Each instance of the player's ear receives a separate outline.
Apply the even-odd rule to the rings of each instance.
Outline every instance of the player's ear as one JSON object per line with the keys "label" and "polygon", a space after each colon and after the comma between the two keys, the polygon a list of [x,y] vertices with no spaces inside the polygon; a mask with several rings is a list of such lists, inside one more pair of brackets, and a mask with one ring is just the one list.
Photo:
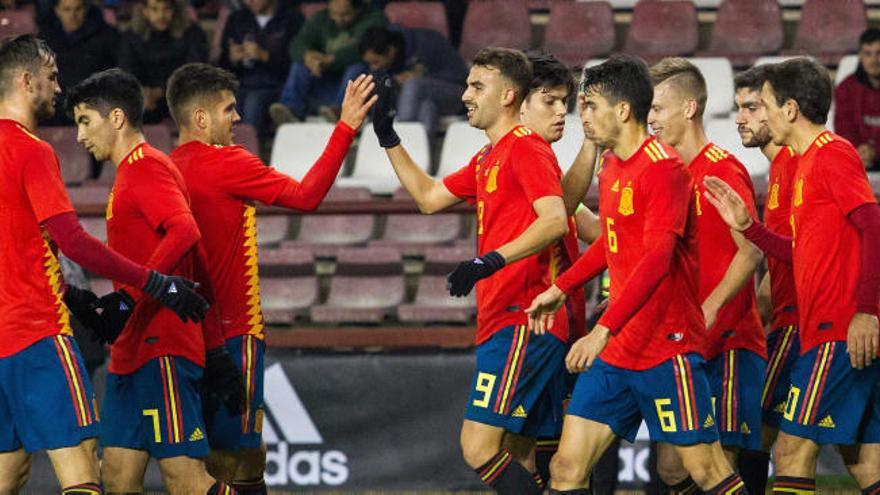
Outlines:
{"label": "player's ear", "polygon": [[194,110],[192,116],[192,122],[196,128],[203,130],[208,126],[210,117],[208,113],[205,109],[199,107]]}
{"label": "player's ear", "polygon": [[685,117],[690,120],[696,116],[697,110],[697,103],[695,99],[687,99],[683,102],[685,107],[684,109]]}
{"label": "player's ear", "polygon": [[514,105],[517,95],[516,90],[512,86],[506,85],[502,92],[502,105],[506,107]]}
{"label": "player's ear", "polygon": [[794,122],[797,118],[800,113],[799,107],[796,101],[790,98],[784,102],[783,107],[783,114],[789,122]]}
{"label": "player's ear", "polygon": [[626,122],[630,119],[632,115],[632,111],[630,103],[625,101],[619,101],[616,105],[616,114],[620,123]]}
{"label": "player's ear", "polygon": [[120,108],[113,108],[110,112],[109,116],[111,123],[116,130],[121,130],[124,125],[125,125],[127,118],[124,111]]}

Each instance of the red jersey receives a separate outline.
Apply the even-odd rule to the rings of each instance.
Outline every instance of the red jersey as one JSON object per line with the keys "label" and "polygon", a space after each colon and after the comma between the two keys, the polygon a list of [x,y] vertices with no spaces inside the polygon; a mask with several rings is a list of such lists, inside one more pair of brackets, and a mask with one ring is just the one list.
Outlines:
{"label": "red jersey", "polygon": [[[445,186],[452,194],[477,205],[478,251],[481,255],[497,249],[518,237],[538,218],[532,206],[537,199],[548,196],[562,196],[561,185],[562,173],[552,150],[547,142],[527,127],[519,124],[493,146],[487,145],[474,156],[468,165],[443,179]],[[524,311],[535,297],[551,285],[559,272],[560,264],[566,250],[562,239],[550,245],[539,253],[509,264],[491,276],[476,282],[477,313],[477,344],[484,342],[496,332],[507,326],[527,324],[527,316]],[[565,343],[568,338],[568,313],[563,307],[558,314],[551,333]]]}
{"label": "red jersey", "polygon": [[649,246],[645,245],[646,232],[670,232],[678,236],[668,275],[664,277],[651,297],[609,342],[600,356],[605,362],[624,369],[641,370],[653,367],[677,354],[700,351],[705,331],[698,295],[698,278],[696,232],[692,179],[674,150],[661,144],[652,137],[648,137],[637,151],[627,160],[622,160],[611,152],[606,152],[599,176],[599,210],[605,254],[610,279],[609,308],[613,305]]}
{"label": "red jersey", "polygon": [[849,324],[856,310],[855,296],[861,262],[859,232],[846,216],[857,208],[876,201],[859,156],[851,144],[839,136],[826,131],[817,137],[804,154],[799,158],[794,178],[791,207],[791,216],[793,236],[793,266],[800,318],[800,338],[802,355],[819,344],[834,341],[846,341]]}
{"label": "red jersey", "polygon": [[[788,237],[792,237],[790,211],[792,181],[797,165],[797,155],[791,147],[785,145],[777,152],[770,165],[768,192],[764,212],[764,221],[767,228],[775,233]],[[792,266],[773,257],[767,256],[767,262],[770,278],[771,301],[773,314],[771,328],[775,329],[798,324],[797,297]]]}
{"label": "red jersey", "polygon": [[63,285],[60,267],[46,232],[41,226],[42,222],[59,214],[73,211],[61,178],[59,162],[51,146],[38,138],[21,124],[11,120],[0,120],[0,233],[0,271],[3,275],[0,281],[0,358],[15,354],[44,337],[58,335],[72,335],[67,307],[62,303]]}
{"label": "red jersey", "polygon": [[[109,198],[106,212],[108,245],[115,251],[137,263],[149,266],[148,262],[163,237],[163,222],[179,215],[191,217],[185,185],[179,170],[167,156],[145,142],[137,147],[117,165],[117,173]],[[139,290],[125,286],[138,302],[123,331],[111,347],[110,371],[116,374],[130,374],[154,358],[165,355],[180,356],[199,365],[204,366],[205,346],[201,323],[183,323],[176,314],[152,298],[144,297]],[[179,275],[194,281],[194,250],[189,250],[170,271],[170,275]],[[121,288],[120,284],[114,281],[114,287]]]}
{"label": "red jersey", "polygon": [[192,199],[192,211],[202,234],[202,242],[207,254],[210,276],[214,290],[215,304],[223,329],[224,338],[228,339],[245,334],[264,339],[264,321],[261,307],[259,282],[255,200],[272,205],[292,179],[263,164],[259,159],[240,146],[214,146],[191,140],[172,151],[171,158],[180,169]]}
{"label": "red jersey", "polygon": [[[747,170],[734,156],[712,143],[708,143],[693,160],[688,168],[693,178],[696,205],[700,280],[699,287],[699,301],[705,301],[722,279],[738,250],[729,228],[716,209],[706,198],[703,178],[708,175],[715,176],[726,182],[743,198],[752,216],[756,215],[754,188]],[[729,302],[719,309],[716,319],[704,342],[703,355],[709,361],[724,351],[735,349],[746,349],[766,358],[766,341],[756,303],[754,276]]]}

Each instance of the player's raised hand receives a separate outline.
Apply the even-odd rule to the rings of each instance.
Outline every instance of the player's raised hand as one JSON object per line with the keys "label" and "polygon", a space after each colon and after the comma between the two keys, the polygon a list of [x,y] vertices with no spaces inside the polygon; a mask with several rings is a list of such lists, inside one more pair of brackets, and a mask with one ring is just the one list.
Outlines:
{"label": "player's raised hand", "polygon": [[738,193],[725,182],[717,177],[711,176],[707,176],[703,178],[703,183],[706,188],[706,198],[718,211],[723,220],[727,223],[730,228],[739,231],[744,231],[751,225],[753,221],[749,213],[747,206]]}
{"label": "player's raised hand", "polygon": [[847,351],[850,357],[852,367],[862,369],[870,365],[873,360],[877,357],[878,348],[880,348],[880,329],[878,329],[878,316],[865,313],[856,313],[853,317],[848,328],[847,337]]}
{"label": "player's raised hand", "polygon": [[354,80],[347,83],[344,98],[341,107],[341,111],[340,120],[356,131],[360,128],[373,105],[377,102],[378,96],[372,95],[375,85],[372,75],[362,74]]}
{"label": "player's raised hand", "polygon": [[610,338],[610,331],[607,327],[597,324],[587,336],[581,338],[572,345],[566,357],[565,362],[568,371],[572,373],[578,373],[588,370],[593,364],[595,360],[605,348]]}
{"label": "player's raised hand", "polygon": [[199,286],[191,281],[179,276],[168,276],[151,269],[146,283],[142,290],[162,304],[176,313],[183,322],[191,321],[196,322],[203,320],[209,308],[208,302],[194,290]]}
{"label": "player's raised hand", "polygon": [[535,297],[528,308],[525,311],[528,316],[528,329],[539,335],[546,333],[553,325],[555,321],[555,314],[562,306],[565,302],[567,297],[556,285],[551,285],[548,289]]}
{"label": "player's raised hand", "polygon": [[393,127],[394,119],[396,116],[396,93],[393,79],[388,73],[376,75],[376,91],[378,98],[372,112],[372,117],[373,127],[381,146],[385,148],[391,148],[400,144],[400,139]]}

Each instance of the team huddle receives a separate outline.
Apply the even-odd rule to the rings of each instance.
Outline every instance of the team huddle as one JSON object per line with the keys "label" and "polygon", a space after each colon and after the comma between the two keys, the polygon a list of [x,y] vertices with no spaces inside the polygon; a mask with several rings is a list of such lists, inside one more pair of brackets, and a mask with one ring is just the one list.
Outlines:
{"label": "team huddle", "polygon": [[[738,130],[745,146],[760,148],[771,164],[763,224],[758,221],[754,186],[743,164],[707,139],[702,125],[708,90],[700,70],[684,59],[666,58],[649,69],[642,59],[620,56],[584,70],[578,89],[568,68],[551,57],[501,48],[484,48],[474,58],[463,99],[470,125],[484,131],[489,141],[462,169],[438,181],[413,162],[394,129],[395,102],[392,78],[382,73],[349,81],[339,121],[323,153],[301,181],[283,175],[232,142],[238,83],[230,73],[205,64],[187,64],[167,81],[167,103],[179,131],[179,146],[168,156],[148,144],[142,132],[143,95],[136,78],[117,68],[95,74],[69,90],[64,106],[77,125],[78,140],[97,161],[109,160],[118,168],[106,209],[107,245],[84,233],[63,185],[55,152],[33,132],[54,110],[58,73],[51,49],[30,35],[0,43],[0,215],[5,289],[0,292],[0,494],[18,493],[27,482],[32,451],[47,450],[63,494],[142,493],[147,462],[155,457],[169,494],[265,494],[265,448],[262,443],[264,332],[257,265],[256,202],[304,211],[316,209],[333,184],[358,130],[371,112],[373,128],[401,183],[425,214],[466,201],[475,205],[479,257],[463,262],[447,277],[450,295],[465,296],[477,289],[476,365],[460,436],[463,458],[487,486],[502,494],[587,494],[598,462],[619,437],[633,441],[643,420],[657,445],[659,475],[672,493],[764,493],[772,448],[775,470],[774,493],[814,494],[816,462],[821,445],[835,444],[864,494],[880,494],[880,373],[877,311],[880,300],[880,266],[870,256],[880,248],[880,212],[856,150],[824,127],[831,101],[831,81],[825,68],[806,58],[751,68],[735,77]],[[71,331],[70,313],[112,350],[100,412]],[[584,145],[564,175],[550,144],[562,138],[569,99],[575,98],[583,125]],[[115,292],[101,296],[63,283],[56,251],[114,283]],[[587,326],[584,284],[607,271],[609,298]],[[597,176],[600,208],[595,214],[580,203]],[[765,336],[758,305],[765,292],[772,306],[771,332]],[[756,291],[755,274],[765,256],[769,271]],[[579,257],[578,238],[591,244]]]}

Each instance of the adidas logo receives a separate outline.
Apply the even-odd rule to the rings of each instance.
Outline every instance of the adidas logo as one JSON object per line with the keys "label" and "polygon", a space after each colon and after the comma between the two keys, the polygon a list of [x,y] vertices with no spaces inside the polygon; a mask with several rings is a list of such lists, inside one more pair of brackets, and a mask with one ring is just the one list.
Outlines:
{"label": "adidas logo", "polygon": [[835,428],[836,426],[831,416],[827,414],[823,419],[819,421],[818,425],[821,427],[828,428]]}
{"label": "adidas logo", "polygon": [[124,302],[120,301],[119,310],[123,312],[128,311],[129,309],[129,308]]}
{"label": "adidas logo", "polygon": [[193,432],[189,437],[189,441],[194,441],[203,440],[205,437],[202,431],[199,427],[196,427],[196,428]]}
{"label": "adidas logo", "polygon": [[178,292],[178,291],[175,284],[173,283],[169,286],[168,293],[171,294],[177,294]]}
{"label": "adidas logo", "polygon": [[713,417],[710,415],[708,415],[705,420],[703,426],[705,428],[710,428],[716,425]]}
{"label": "adidas logo", "polygon": [[522,406],[523,405],[519,405],[514,411],[512,415],[513,417],[518,418],[526,418],[527,414]]}
{"label": "adidas logo", "polygon": [[747,423],[743,422],[740,429],[740,432],[744,434],[751,434],[751,431],[748,426]]}

